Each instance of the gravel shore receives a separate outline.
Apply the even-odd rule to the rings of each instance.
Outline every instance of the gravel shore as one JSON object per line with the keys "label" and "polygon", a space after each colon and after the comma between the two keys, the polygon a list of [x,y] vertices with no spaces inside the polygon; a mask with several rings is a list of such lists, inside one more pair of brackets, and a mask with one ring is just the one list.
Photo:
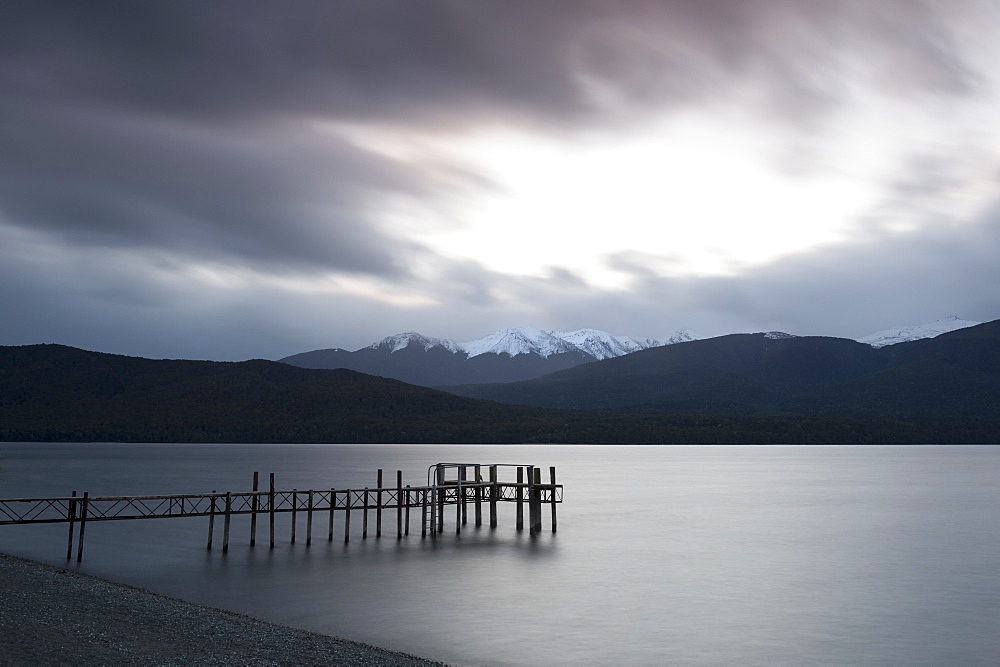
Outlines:
{"label": "gravel shore", "polygon": [[273,624],[235,613],[214,609],[38,563],[0,554],[0,665],[47,664],[97,665],[146,664],[335,665],[433,665],[442,664],[379,648]]}

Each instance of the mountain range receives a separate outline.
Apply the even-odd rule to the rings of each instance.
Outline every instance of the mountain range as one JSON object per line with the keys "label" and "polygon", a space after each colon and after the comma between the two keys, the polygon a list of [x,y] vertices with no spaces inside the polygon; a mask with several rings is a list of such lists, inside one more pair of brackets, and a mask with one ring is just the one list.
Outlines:
{"label": "mountain range", "polygon": [[311,351],[282,358],[280,362],[304,368],[323,369],[343,368],[424,386],[441,386],[476,383],[511,382],[534,378],[590,362],[616,357],[645,349],[695,339],[691,333],[681,330],[662,340],[613,335],[592,328],[568,332],[545,331],[528,325],[501,330],[482,339],[461,343],[448,339],[433,338],[414,332],[394,335],[353,352],[337,348]]}
{"label": "mountain range", "polygon": [[[527,397],[551,394],[567,404],[604,395],[624,409],[574,410],[512,405],[473,399],[346,370],[312,370],[269,361],[221,362],[146,359],[86,351],[59,345],[0,346],[0,441],[358,443],[504,443],[543,442],[624,444],[889,443],[1000,443],[1000,418],[997,407],[1000,384],[1000,321],[920,341],[879,349],[845,340],[743,334],[649,349],[568,369],[539,381],[493,386],[517,388]],[[687,385],[662,392],[683,376]]]}
{"label": "mountain range", "polygon": [[825,415],[931,419],[1000,420],[1000,320],[951,331],[938,336],[877,347],[847,339],[809,336],[798,337],[757,334],[736,334],[653,348],[516,383],[446,387],[448,391],[465,396],[531,406],[582,409],[606,409],[671,413],[762,415]]}
{"label": "mountain range", "polygon": [[[502,330],[480,339],[463,343],[410,332],[393,335],[359,350],[351,351],[338,348],[316,350],[286,357],[278,361],[303,368],[324,369],[343,368],[429,387],[445,387],[457,385],[507,383],[534,379],[589,363],[621,357],[645,350],[699,340],[699,336],[683,328],[661,339],[616,336],[596,329],[582,329],[568,332],[546,331],[530,326],[520,326]],[[857,340],[875,348],[926,338],[981,323],[950,317],[928,324],[893,328]],[[790,333],[769,332],[763,335],[773,338],[794,338]]]}

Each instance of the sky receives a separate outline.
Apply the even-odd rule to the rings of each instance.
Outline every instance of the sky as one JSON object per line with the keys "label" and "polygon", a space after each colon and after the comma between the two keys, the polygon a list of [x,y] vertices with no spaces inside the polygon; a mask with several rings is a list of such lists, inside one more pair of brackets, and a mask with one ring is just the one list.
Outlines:
{"label": "sky", "polygon": [[704,336],[757,331],[854,337],[952,316],[983,322],[1000,316],[1000,3],[980,0],[501,0],[74,1],[6,0],[0,3],[0,345],[60,343],[92,350],[158,358],[271,359],[320,348],[356,349],[404,330],[465,342],[507,327],[528,324],[549,330],[602,329],[614,334],[661,338],[683,328]]}

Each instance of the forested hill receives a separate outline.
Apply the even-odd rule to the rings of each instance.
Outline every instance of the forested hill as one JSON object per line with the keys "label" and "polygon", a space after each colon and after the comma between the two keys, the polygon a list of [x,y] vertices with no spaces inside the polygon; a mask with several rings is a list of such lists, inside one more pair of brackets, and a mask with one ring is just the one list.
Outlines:
{"label": "forested hill", "polygon": [[233,363],[175,360],[154,360],[90,352],[58,345],[0,347],[0,441],[35,441],[342,443],[512,443],[529,442],[622,443],[851,443],[1000,442],[1000,424],[944,420],[927,421],[826,417],[745,417],[698,414],[642,414],[608,411],[563,410],[514,406],[463,397],[345,370],[310,370],[262,360]]}

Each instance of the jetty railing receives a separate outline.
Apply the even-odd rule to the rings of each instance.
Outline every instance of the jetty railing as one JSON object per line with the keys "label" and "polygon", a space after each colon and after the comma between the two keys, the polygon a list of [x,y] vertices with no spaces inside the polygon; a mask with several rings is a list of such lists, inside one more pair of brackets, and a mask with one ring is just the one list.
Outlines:
{"label": "jetty railing", "polygon": [[[383,511],[396,510],[396,539],[410,535],[411,513],[420,512],[421,538],[445,533],[445,507],[455,506],[455,533],[460,534],[468,519],[468,508],[472,505],[475,526],[482,526],[484,506],[489,513],[489,528],[498,527],[498,502],[516,504],[516,530],[524,529],[524,505],[529,505],[528,526],[532,536],[542,531],[542,504],[551,506],[551,531],[557,530],[556,505],[562,503],[563,486],[556,483],[555,467],[549,467],[549,483],[541,483],[541,468],[532,465],[504,464],[439,463],[429,466],[425,486],[403,486],[402,471],[396,471],[395,486],[384,485],[382,469],[377,470],[376,488],[277,490],[274,473],[270,473],[268,490],[259,490],[260,473],[254,471],[252,490],[239,492],[125,496],[90,496],[88,491],[79,496],[75,490],[67,497],[0,499],[0,525],[54,523],[69,523],[67,559],[72,559],[75,528],[78,532],[76,559],[82,560],[86,523],[100,521],[190,517],[209,517],[207,549],[212,550],[216,516],[223,519],[222,551],[229,550],[231,520],[234,515],[250,515],[250,547],[256,546],[258,516],[265,515],[268,520],[270,549],[275,545],[276,514],[291,514],[290,542],[295,544],[299,514],[306,517],[306,546],[312,544],[315,519],[325,520],[328,542],[334,539],[335,513],[343,513],[343,542],[350,541],[352,516],[361,512],[361,539],[368,539],[370,511],[375,513],[375,537],[382,537]],[[515,480],[501,480],[500,471],[517,471]]]}

